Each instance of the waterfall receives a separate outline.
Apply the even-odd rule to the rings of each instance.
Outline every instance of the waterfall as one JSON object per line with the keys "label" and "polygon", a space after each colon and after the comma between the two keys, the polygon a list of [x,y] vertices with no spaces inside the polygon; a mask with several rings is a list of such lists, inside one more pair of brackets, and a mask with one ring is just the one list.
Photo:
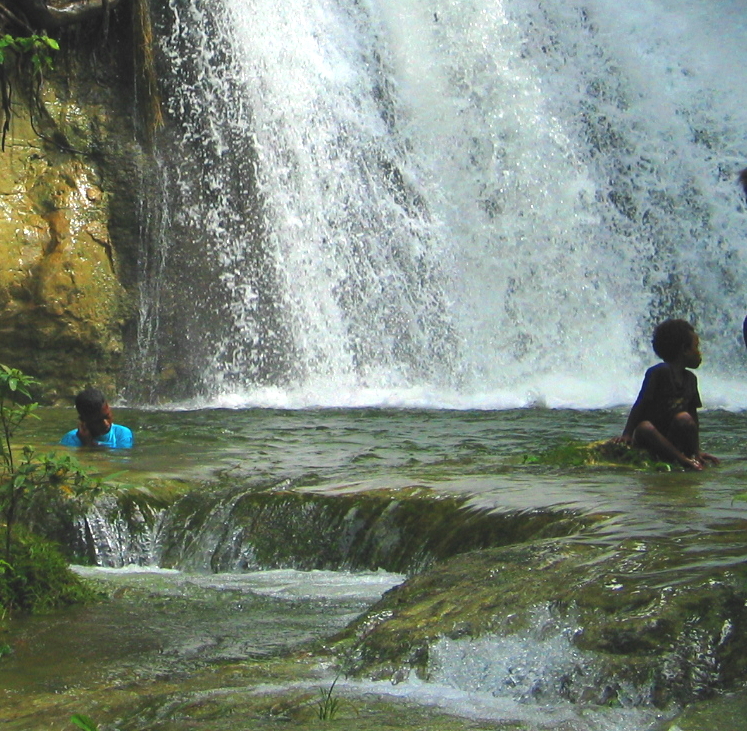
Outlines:
{"label": "waterfall", "polygon": [[747,16],[738,0],[633,0],[623,5],[605,0],[286,0],[171,0],[156,12],[168,125],[159,142],[163,197],[151,202],[164,222],[145,256],[144,271],[159,278],[143,316],[137,398],[280,406],[390,404],[499,408],[533,403],[593,407],[630,402],[645,366],[655,360],[649,344],[653,324],[669,315],[690,319],[701,334],[711,405],[743,406],[747,391],[733,389],[744,365],[740,323],[745,313],[747,210],[735,177],[747,160],[743,37]]}

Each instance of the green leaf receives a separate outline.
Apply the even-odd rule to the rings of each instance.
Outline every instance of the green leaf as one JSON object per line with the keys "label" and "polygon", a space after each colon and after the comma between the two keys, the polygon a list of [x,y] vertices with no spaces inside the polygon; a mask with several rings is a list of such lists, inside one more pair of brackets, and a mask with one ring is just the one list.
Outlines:
{"label": "green leaf", "polygon": [[71,717],[71,721],[77,726],[84,731],[97,731],[98,727],[93,720],[86,716],[81,714],[75,714]]}

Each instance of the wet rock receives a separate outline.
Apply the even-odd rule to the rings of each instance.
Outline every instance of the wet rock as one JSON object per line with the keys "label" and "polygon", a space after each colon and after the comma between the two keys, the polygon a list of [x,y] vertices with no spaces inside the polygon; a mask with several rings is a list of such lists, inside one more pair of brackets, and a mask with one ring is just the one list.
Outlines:
{"label": "wet rock", "polygon": [[95,383],[115,396],[124,362],[125,342],[135,314],[135,263],[139,246],[135,180],[142,153],[134,132],[132,79],[121,75],[119,67],[128,54],[121,38],[112,36],[108,49],[97,49],[95,65],[83,34],[78,38],[72,35],[63,39],[55,71],[47,73],[40,95],[34,100],[22,75],[12,79],[14,117],[0,162],[0,362],[19,368],[43,382],[37,399],[50,403],[71,397],[88,383]]}
{"label": "wet rock", "polygon": [[612,440],[602,440],[588,443],[572,442],[524,456],[523,460],[524,464],[532,464],[562,467],[608,467],[627,468],[657,472],[668,472],[682,467],[657,460],[646,450]]}
{"label": "wet rock", "polygon": [[[539,654],[553,635],[568,648],[550,683],[555,695],[577,702],[610,705],[649,705],[662,708],[707,697],[718,690],[733,688],[747,677],[747,568],[739,565],[678,573],[677,567],[689,561],[674,544],[622,545],[612,551],[566,541],[542,542],[473,552],[449,559],[388,592],[381,601],[333,641],[343,667],[352,674],[394,680],[412,671],[427,679],[434,671],[433,648],[447,637],[465,643],[492,636],[500,647],[506,638],[517,638],[525,645],[536,645]],[[490,671],[500,678],[502,671],[498,666]]]}

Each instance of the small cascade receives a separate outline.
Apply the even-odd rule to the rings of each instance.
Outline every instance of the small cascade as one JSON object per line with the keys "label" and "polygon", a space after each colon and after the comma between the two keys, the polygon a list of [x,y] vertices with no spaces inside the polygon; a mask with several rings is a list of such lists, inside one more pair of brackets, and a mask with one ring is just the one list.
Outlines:
{"label": "small cascade", "polygon": [[119,567],[128,564],[153,565],[200,573],[238,572],[279,568],[343,570],[383,570],[400,573],[414,573],[456,553],[540,538],[569,535],[583,528],[584,519],[564,510],[524,511],[501,513],[471,509],[463,499],[438,497],[425,490],[403,491],[330,496],[286,490],[260,492],[243,489],[217,493],[194,492],[180,499],[150,526],[141,518],[128,521],[119,516],[111,519],[101,505],[86,518],[86,530],[98,565]]}
{"label": "small cascade", "polygon": [[431,677],[433,682],[464,690],[517,699],[522,702],[556,702],[567,697],[566,687],[573,677],[590,675],[590,668],[585,666],[588,661],[562,634],[546,637],[523,635],[487,638],[476,641],[443,640],[435,644],[431,650]]}
{"label": "small cascade", "polygon": [[145,518],[138,509],[124,516],[115,499],[104,497],[98,500],[78,522],[79,543],[86,547],[85,554],[98,566],[117,568],[130,565],[155,565],[158,556],[159,525]]}
{"label": "small cascade", "polygon": [[572,642],[574,633],[582,631],[580,627],[562,626],[547,605],[534,609],[530,629],[515,634],[486,636],[478,639],[440,639],[430,648],[428,675],[430,682],[459,691],[479,694],[498,699],[505,699],[536,707],[560,706],[564,703],[592,703],[604,706],[611,702],[627,708],[647,705],[653,695],[651,686],[643,683],[639,688],[633,683],[604,677],[593,654],[581,652]]}

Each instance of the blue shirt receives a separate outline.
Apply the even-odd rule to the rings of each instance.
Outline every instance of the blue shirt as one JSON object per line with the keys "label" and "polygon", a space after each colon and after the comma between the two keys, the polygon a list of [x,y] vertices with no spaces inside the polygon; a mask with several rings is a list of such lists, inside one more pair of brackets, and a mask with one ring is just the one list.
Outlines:
{"label": "blue shirt", "polygon": [[[123,425],[113,424],[106,434],[100,435],[98,439],[92,443],[96,446],[100,446],[114,449],[121,448],[129,448],[133,447],[134,439],[132,431]],[[64,435],[60,442],[63,446],[80,447],[84,446],[78,435],[77,427]]]}

